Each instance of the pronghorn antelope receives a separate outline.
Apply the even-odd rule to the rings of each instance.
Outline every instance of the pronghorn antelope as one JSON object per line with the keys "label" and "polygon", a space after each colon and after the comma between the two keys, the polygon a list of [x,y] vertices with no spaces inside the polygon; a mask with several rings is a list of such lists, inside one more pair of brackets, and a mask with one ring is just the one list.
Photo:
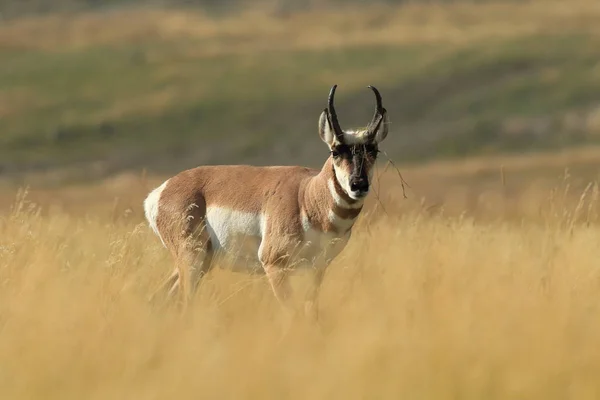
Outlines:
{"label": "pronghorn antelope", "polygon": [[376,98],[376,110],[371,122],[364,130],[342,130],[334,106],[335,84],[330,90],[327,107],[320,116],[318,123],[319,136],[331,151],[321,170],[297,166],[269,166],[229,165],[201,166],[181,172],[151,191],[144,202],[145,215],[151,227],[176,260],[176,268],[162,286],[171,295],[177,290],[183,289],[184,302],[203,276],[210,270],[214,255],[224,256],[234,263],[229,264],[250,272],[265,273],[276,297],[283,305],[289,305],[290,292],[287,273],[302,264],[314,266],[312,284],[305,302],[306,312],[315,315],[318,292],[327,266],[344,248],[368,193],[380,142],[386,138],[388,131],[388,118],[379,92],[375,87],[369,86]]}

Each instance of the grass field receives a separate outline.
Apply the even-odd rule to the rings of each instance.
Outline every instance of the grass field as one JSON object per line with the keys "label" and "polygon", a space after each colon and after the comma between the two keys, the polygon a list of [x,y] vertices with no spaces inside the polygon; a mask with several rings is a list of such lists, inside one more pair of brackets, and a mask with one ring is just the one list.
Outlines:
{"label": "grass field", "polygon": [[[281,313],[265,279],[216,269],[207,276],[188,313],[153,307],[145,300],[172,267],[169,256],[141,219],[141,199],[160,178],[124,176],[99,184],[19,194],[0,222],[0,398],[45,399],[279,398],[554,399],[596,399],[600,394],[600,353],[596,342],[600,331],[597,295],[600,283],[596,252],[600,251],[598,188],[593,175],[600,158],[598,149],[549,156],[475,159],[400,169],[411,186],[404,201],[396,172],[388,168],[380,180],[347,250],[332,265],[321,292],[321,328],[297,320],[283,339]],[[304,278],[301,274],[293,281],[298,296],[302,294]],[[570,177],[562,168],[572,168]]]}
{"label": "grass field", "polygon": [[[600,203],[600,147],[596,146],[600,125],[600,8],[595,0],[515,2],[312,10],[281,18],[259,10],[215,18],[193,10],[134,8],[91,13],[39,16],[3,21],[0,28],[0,399],[162,399],[166,398],[265,399],[596,399],[600,397],[599,302]],[[188,312],[151,306],[146,299],[172,268],[170,256],[143,221],[142,200],[151,189],[176,170],[206,163],[298,164],[320,166],[328,154],[317,134],[317,119],[332,83],[340,84],[338,112],[346,125],[362,125],[372,116],[373,99],[364,86],[371,83],[381,88],[392,122],[374,187],[347,249],[330,267],[321,294],[319,327],[298,319],[283,337],[281,311],[264,278],[215,269],[205,279]],[[408,183],[405,199],[397,169],[385,161],[388,153]],[[293,280],[297,294],[301,296],[306,278],[300,274]],[[544,150],[510,155],[511,150]]]}

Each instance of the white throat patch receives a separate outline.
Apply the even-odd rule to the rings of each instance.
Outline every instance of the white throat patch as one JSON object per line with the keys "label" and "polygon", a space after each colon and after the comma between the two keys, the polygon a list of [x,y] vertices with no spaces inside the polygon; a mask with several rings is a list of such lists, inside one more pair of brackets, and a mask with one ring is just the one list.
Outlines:
{"label": "white throat patch", "polygon": [[[343,190],[348,196],[354,200],[362,200],[365,198],[356,195],[350,188],[350,176],[344,171],[337,168],[334,163],[333,167],[336,178]],[[336,193],[337,198],[338,197]]]}
{"label": "white throat patch", "polygon": [[334,165],[333,165],[335,177],[345,193],[349,195],[349,197],[354,198],[351,194],[350,185],[350,176],[344,171],[337,168],[334,163]]}
{"label": "white throat patch", "polygon": [[[362,207],[362,202],[360,201],[351,204],[349,203],[339,195],[335,188],[335,183],[333,179],[328,180],[328,187],[331,195],[337,205],[343,208],[349,209],[358,208]],[[342,190],[346,191],[345,189]]]}

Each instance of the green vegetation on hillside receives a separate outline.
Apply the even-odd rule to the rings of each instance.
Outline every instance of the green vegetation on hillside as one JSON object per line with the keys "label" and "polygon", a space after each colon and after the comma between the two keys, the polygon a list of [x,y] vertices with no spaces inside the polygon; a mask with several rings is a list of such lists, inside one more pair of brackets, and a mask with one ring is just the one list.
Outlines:
{"label": "green vegetation on hillside", "polygon": [[[316,135],[316,122],[332,83],[339,84],[339,112],[345,125],[365,124],[372,115],[373,100],[364,86],[372,84],[381,89],[394,126],[387,146],[392,157],[408,161],[432,157],[554,147],[594,141],[600,125],[597,107],[600,101],[600,40],[583,25],[578,28],[566,23],[562,34],[549,25],[548,32],[507,35],[469,35],[469,41],[431,40],[420,43],[400,38],[382,44],[353,42],[336,47],[331,44],[308,46],[262,38],[263,47],[249,39],[247,52],[240,43],[245,27],[227,42],[228,33],[206,37],[194,35],[162,38],[155,34],[130,40],[59,46],[9,45],[8,35],[1,40],[0,63],[0,166],[5,171],[52,167],[76,163],[79,167],[95,160],[103,160],[112,168],[157,167],[156,157],[168,162],[197,156],[198,162],[321,162],[323,154],[312,150],[322,145]],[[401,27],[391,16],[383,28],[400,33]],[[288,148],[282,157],[274,149]]]}

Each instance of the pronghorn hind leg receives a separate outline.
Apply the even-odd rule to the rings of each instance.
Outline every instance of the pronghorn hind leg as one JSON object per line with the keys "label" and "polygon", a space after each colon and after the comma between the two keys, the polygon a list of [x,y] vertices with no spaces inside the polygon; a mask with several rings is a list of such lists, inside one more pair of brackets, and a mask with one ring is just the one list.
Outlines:
{"label": "pronghorn hind leg", "polygon": [[191,292],[192,294],[196,293],[204,276],[209,273],[212,268],[212,265],[214,252],[212,251],[210,242],[208,242],[206,246],[204,257],[201,263],[195,265],[193,269],[190,277],[191,285]]}
{"label": "pronghorn hind leg", "polygon": [[159,286],[151,295],[149,299],[150,303],[155,303],[158,297],[164,298],[165,294],[170,296],[171,291],[173,286],[178,282],[179,276],[179,271],[176,267],[171,274],[167,278],[163,280]]}
{"label": "pronghorn hind leg", "polygon": [[178,278],[173,284],[169,292],[169,297],[172,297],[177,290],[180,294],[184,307],[186,307],[188,302],[196,292],[202,278],[211,270],[213,254],[211,247],[210,239],[207,234],[200,234],[197,240],[191,241],[181,249],[177,262]]}
{"label": "pronghorn hind leg", "polygon": [[212,246],[209,233],[206,228],[206,207],[203,199],[187,207],[182,219],[178,220],[168,227],[170,233],[167,237],[178,237],[178,240],[167,240],[167,246],[171,251],[175,260],[175,271],[163,283],[157,292],[166,292],[167,300],[172,300],[177,293],[185,308],[191,296],[195,292],[201,278],[210,270],[212,262]]}

